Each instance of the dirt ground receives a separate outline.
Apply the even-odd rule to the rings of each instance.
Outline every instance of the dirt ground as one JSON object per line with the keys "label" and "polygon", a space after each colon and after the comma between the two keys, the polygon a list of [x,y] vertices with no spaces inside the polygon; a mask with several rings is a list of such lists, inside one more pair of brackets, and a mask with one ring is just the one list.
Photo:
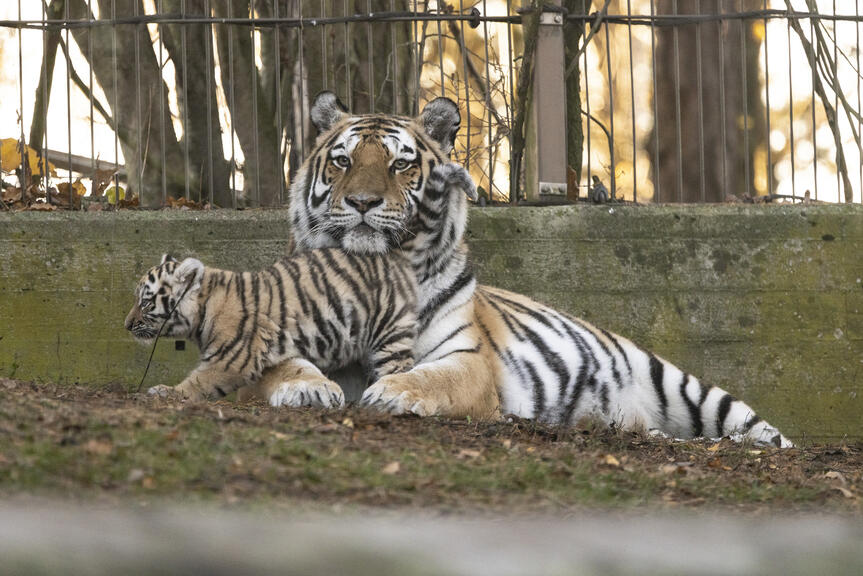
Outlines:
{"label": "dirt ground", "polygon": [[785,450],[709,441],[679,442],[614,431],[585,428],[552,428],[517,419],[493,423],[385,416],[353,408],[330,412],[308,409],[274,409],[264,404],[211,403],[191,405],[109,389],[47,385],[0,379],[0,498],[42,497],[144,504],[169,500],[251,506],[264,505],[315,510],[420,509],[434,513],[564,513],[581,510],[704,509],[760,514],[766,512],[826,512],[860,517],[863,491],[863,444],[811,445]]}

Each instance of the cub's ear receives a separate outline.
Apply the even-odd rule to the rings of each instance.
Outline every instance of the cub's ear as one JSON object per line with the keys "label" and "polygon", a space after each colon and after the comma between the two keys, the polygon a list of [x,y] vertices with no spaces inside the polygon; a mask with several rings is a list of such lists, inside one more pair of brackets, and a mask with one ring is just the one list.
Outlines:
{"label": "cub's ear", "polygon": [[193,290],[200,286],[204,273],[205,268],[202,262],[194,258],[187,258],[178,266],[174,273],[174,277],[184,286],[188,286],[189,290]]}
{"label": "cub's ear", "polygon": [[160,264],[164,264],[168,262],[176,262],[176,261],[170,254],[166,253],[162,255],[162,258]]}
{"label": "cub's ear", "polygon": [[348,114],[348,110],[339,99],[335,93],[328,91],[323,91],[316,96],[310,114],[312,122],[320,134],[324,133],[341,120]]}
{"label": "cub's ear", "polygon": [[429,136],[437,142],[444,154],[449,154],[454,147],[456,135],[459,129],[461,119],[458,107],[453,101],[445,97],[439,97],[426,105],[419,116],[418,121]]}

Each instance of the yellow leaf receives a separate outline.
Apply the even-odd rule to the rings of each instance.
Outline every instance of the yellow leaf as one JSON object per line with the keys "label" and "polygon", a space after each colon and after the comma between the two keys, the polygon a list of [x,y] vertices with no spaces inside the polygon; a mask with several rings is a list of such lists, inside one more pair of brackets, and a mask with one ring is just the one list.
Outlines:
{"label": "yellow leaf", "polygon": [[[6,172],[12,172],[21,166],[21,152],[19,148],[19,141],[13,138],[0,139],[0,169]],[[42,175],[42,171],[40,164],[39,154],[31,147],[25,145],[24,149],[27,156],[31,175]],[[49,173],[52,177],[56,175],[56,167],[49,162],[48,166]]]}
{"label": "yellow leaf", "polygon": [[381,472],[386,475],[393,475],[397,474],[400,470],[400,463],[397,461],[393,461],[382,468]]}
{"label": "yellow leaf", "polygon": [[603,460],[604,464],[614,467],[620,467],[620,463],[618,459],[614,456],[608,453]]}
{"label": "yellow leaf", "polygon": [[119,199],[124,200],[126,195],[125,190],[122,186],[118,187],[112,186],[105,191],[105,195],[108,200],[109,204],[117,204],[117,199],[118,193],[119,191]]}
{"label": "yellow leaf", "polygon": [[72,188],[78,196],[82,196],[86,195],[87,191],[85,186],[81,182],[80,178],[72,183]]}

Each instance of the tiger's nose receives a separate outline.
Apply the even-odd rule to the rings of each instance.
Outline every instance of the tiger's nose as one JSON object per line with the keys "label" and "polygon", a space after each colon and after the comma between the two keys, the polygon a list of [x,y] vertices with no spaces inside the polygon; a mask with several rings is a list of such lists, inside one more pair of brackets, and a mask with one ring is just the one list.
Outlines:
{"label": "tiger's nose", "polygon": [[352,195],[345,198],[345,202],[356,210],[362,215],[371,209],[382,204],[384,199],[380,198],[371,198],[363,196]]}

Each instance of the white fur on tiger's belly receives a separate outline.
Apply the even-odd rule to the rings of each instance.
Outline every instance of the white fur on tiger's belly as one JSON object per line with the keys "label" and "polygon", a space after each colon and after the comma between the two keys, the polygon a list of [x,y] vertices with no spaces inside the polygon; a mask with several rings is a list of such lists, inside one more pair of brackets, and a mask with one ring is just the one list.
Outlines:
{"label": "white fur on tiger's belly", "polygon": [[325,379],[293,380],[281,383],[270,396],[269,401],[270,405],[276,407],[282,406],[295,407],[303,407],[307,406],[325,408],[336,408],[343,407],[345,403],[343,391],[336,383]]}

